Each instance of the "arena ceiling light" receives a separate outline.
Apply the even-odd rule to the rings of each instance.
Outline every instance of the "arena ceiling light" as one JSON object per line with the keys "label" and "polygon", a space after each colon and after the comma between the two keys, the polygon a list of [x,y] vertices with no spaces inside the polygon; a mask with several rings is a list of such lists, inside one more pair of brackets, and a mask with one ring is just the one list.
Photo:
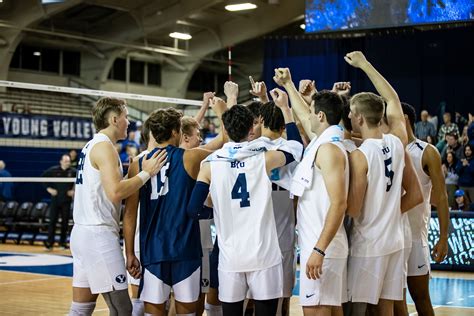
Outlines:
{"label": "arena ceiling light", "polygon": [[233,4],[227,5],[225,7],[226,10],[231,11],[239,11],[255,9],[257,8],[257,5],[256,5],[252,3],[241,3],[237,4]]}
{"label": "arena ceiling light", "polygon": [[41,52],[37,51],[33,52],[34,57],[35,56],[39,56],[37,57],[41,56]]}
{"label": "arena ceiling light", "polygon": [[305,30],[305,26],[306,27],[304,23],[300,25],[300,28],[303,30]]}
{"label": "arena ceiling light", "polygon": [[185,40],[189,40],[193,37],[190,34],[186,33],[177,32],[173,32],[169,34],[169,36],[176,39]]}

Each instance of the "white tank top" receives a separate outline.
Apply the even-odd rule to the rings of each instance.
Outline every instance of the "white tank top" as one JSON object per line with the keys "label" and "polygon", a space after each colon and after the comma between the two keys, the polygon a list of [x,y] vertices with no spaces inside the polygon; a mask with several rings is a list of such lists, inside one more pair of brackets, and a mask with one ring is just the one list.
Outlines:
{"label": "white tank top", "polygon": [[210,190],[214,208],[214,217],[219,247],[219,270],[230,272],[243,272],[263,270],[281,263],[281,252],[279,246],[271,197],[272,185],[266,172],[264,152],[235,162],[223,161],[211,161],[211,181]]}
{"label": "white tank top", "polygon": [[[298,201],[297,215],[298,235],[298,242],[303,252],[311,252],[319,239],[325,224],[330,205],[330,199],[326,188],[321,170],[314,164],[313,173],[313,178],[311,187],[305,191]],[[348,254],[348,242],[346,233],[342,221],[336,234],[326,250],[326,258],[347,258]],[[346,182],[345,193],[347,197],[350,173],[346,149],[342,142],[332,142],[345,154],[345,178]]]}
{"label": "white tank top", "polygon": [[[101,182],[100,173],[97,169],[92,166],[89,153],[97,143],[105,142],[109,142],[113,145],[109,138],[105,134],[97,133],[83,148],[79,157],[77,172],[74,201],[74,208],[73,213],[74,223],[79,225],[96,226],[105,226],[114,228],[118,233],[120,229],[119,225],[120,219],[121,203],[114,203],[108,199]],[[114,157],[109,158],[114,159],[121,174],[123,169],[118,154]]]}
{"label": "white tank top", "polygon": [[396,137],[390,134],[384,134],[382,139],[366,139],[358,149],[364,154],[367,160],[368,170],[367,176],[368,183],[360,216],[354,219],[354,224],[351,234],[351,256],[358,257],[384,256],[403,249],[404,245],[404,237],[401,212],[401,198],[403,171],[405,163],[404,158],[404,149],[401,141]]}
{"label": "white tank top", "polygon": [[425,142],[417,139],[413,142],[407,145],[407,149],[412,159],[414,167],[418,176],[421,186],[424,202],[407,212],[408,217],[411,228],[412,236],[414,240],[421,240],[424,246],[428,246],[428,227],[431,214],[431,205],[430,201],[431,197],[432,185],[431,178],[427,175],[423,169],[423,165],[422,161],[425,150],[429,145]]}
{"label": "white tank top", "polygon": [[342,142],[347,152],[348,151],[350,153],[357,149],[357,147],[355,143],[352,139],[344,139]]}

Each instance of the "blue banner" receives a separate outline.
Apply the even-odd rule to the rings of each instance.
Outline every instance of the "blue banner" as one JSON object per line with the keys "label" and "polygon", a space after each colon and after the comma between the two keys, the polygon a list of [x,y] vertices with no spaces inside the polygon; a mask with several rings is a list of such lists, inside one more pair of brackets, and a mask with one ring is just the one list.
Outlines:
{"label": "blue banner", "polygon": [[77,140],[89,140],[93,137],[95,130],[91,119],[73,117],[49,115],[28,115],[4,112],[0,114],[0,138],[15,138],[38,139],[45,139],[68,140],[72,141]]}

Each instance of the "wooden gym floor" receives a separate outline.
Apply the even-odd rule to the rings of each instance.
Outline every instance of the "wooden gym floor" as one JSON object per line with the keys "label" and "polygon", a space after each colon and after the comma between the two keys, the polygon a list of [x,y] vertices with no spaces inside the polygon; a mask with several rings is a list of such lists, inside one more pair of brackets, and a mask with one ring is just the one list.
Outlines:
{"label": "wooden gym floor", "polygon": [[[0,315],[67,315],[72,297],[71,285],[72,281],[71,277],[66,276],[71,274],[70,254],[68,250],[55,250],[51,252],[47,252],[40,246],[5,244],[0,244]],[[474,315],[474,273],[439,272],[435,270],[431,284],[431,293],[436,315],[462,316]],[[291,303],[291,316],[302,315],[302,311],[298,303],[298,296],[293,296]],[[108,309],[103,299],[99,298],[94,315],[108,315]],[[410,303],[409,308],[410,315],[417,315],[414,306]],[[41,262],[42,267],[35,267],[27,261]],[[49,261],[54,263],[48,266]]]}

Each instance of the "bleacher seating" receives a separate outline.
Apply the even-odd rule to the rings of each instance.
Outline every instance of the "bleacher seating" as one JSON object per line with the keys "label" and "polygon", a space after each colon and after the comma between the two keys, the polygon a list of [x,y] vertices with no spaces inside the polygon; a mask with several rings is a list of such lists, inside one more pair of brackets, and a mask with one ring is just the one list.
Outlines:
{"label": "bleacher seating", "polygon": [[93,102],[83,101],[80,96],[70,95],[72,94],[55,93],[39,91],[34,91],[19,89],[10,89],[5,92],[0,92],[0,104],[3,104],[3,110],[10,110],[13,105],[16,105],[20,107],[29,106],[31,113],[35,114],[58,115],[62,115],[84,117],[89,117]]}

